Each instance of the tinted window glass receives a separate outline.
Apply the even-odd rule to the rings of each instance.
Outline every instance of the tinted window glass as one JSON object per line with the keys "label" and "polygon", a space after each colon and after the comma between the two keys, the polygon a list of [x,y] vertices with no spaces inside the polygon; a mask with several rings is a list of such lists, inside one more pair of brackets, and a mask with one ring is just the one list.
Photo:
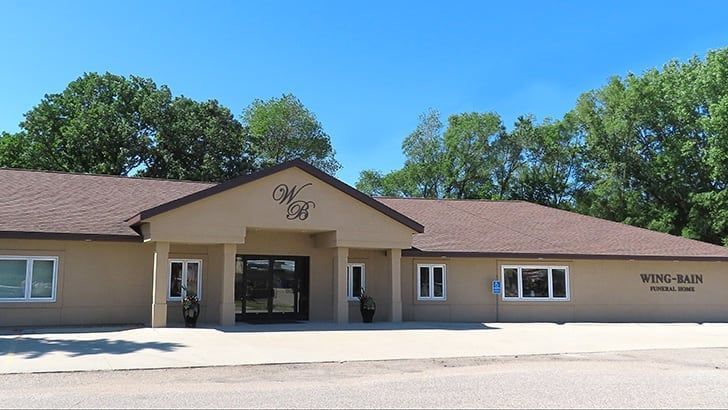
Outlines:
{"label": "tinted window glass", "polygon": [[433,267],[433,297],[444,297],[444,272],[442,267]]}
{"label": "tinted window glass", "polygon": [[522,280],[523,298],[545,298],[549,296],[548,285],[548,269],[528,269],[524,268],[522,271]]}
{"label": "tinted window glass", "polygon": [[26,260],[0,260],[0,299],[11,298],[25,298],[26,271]]}
{"label": "tinted window glass", "polygon": [[32,267],[32,275],[31,298],[53,298],[53,278],[54,262],[47,260],[34,260]]}
{"label": "tinted window glass", "polygon": [[182,278],[183,262],[171,262],[170,283],[170,297],[181,297],[182,293]]}
{"label": "tinted window glass", "polygon": [[353,280],[352,289],[352,293],[353,297],[357,297],[361,296],[362,282],[362,270],[361,266],[352,266],[352,282]]}
{"label": "tinted window glass", "polygon": [[518,297],[518,274],[517,269],[513,268],[504,269],[504,283],[503,285],[506,298],[507,297]]}
{"label": "tinted window glass", "polygon": [[424,267],[420,267],[420,272],[419,276],[420,284],[419,282],[420,290],[420,297],[430,297],[429,284],[430,284],[429,271],[428,267],[422,266]]}
{"label": "tinted window glass", "polygon": [[186,294],[189,296],[198,296],[199,282],[199,263],[195,262],[187,262],[187,275]]}
{"label": "tinted window glass", "polygon": [[552,272],[553,298],[566,298],[566,273],[564,269],[553,269]]}

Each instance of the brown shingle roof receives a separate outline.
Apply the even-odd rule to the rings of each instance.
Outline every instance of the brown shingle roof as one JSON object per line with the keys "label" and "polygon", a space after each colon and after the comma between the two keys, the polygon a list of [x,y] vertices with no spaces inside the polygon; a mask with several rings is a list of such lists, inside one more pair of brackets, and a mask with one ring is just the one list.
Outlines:
{"label": "brown shingle roof", "polygon": [[[570,257],[702,260],[728,260],[728,248],[713,245],[520,201],[468,201],[376,198],[383,206],[374,204],[395,216],[404,215],[404,221],[413,220],[425,225],[425,232],[414,236],[414,249],[409,254],[536,257]],[[128,218],[168,203],[190,195],[193,199],[212,187],[227,187],[210,183],[5,169],[0,169],[0,237],[78,239],[140,240],[140,236],[129,226]],[[337,184],[346,185],[332,178]],[[358,197],[364,194],[353,192]]]}
{"label": "brown shingle roof", "polygon": [[416,250],[407,253],[414,254],[534,257],[570,257],[657,259],[710,259],[717,260],[728,259],[728,248],[552,208],[521,201],[434,200],[416,199],[376,198],[381,202],[407,215],[425,225],[425,232],[414,236],[413,245]]}
{"label": "brown shingle roof", "polygon": [[98,175],[6,169],[0,169],[0,230],[4,237],[21,237],[28,233],[38,233],[37,237],[65,237],[72,238],[84,235],[98,235],[98,239],[140,240],[139,236],[125,220],[143,210],[210,187],[215,184],[207,183]]}

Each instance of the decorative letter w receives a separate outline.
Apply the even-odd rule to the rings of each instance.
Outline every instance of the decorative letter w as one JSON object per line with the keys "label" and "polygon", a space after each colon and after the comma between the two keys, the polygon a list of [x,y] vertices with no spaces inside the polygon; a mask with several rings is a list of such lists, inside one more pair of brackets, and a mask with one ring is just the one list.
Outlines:
{"label": "decorative letter w", "polygon": [[310,183],[306,183],[299,188],[295,185],[290,188],[285,184],[279,184],[273,191],[272,198],[280,204],[287,206],[287,219],[292,220],[296,219],[305,220],[309,217],[309,208],[315,208],[316,204],[312,201],[302,200],[296,200],[296,198],[301,192],[305,188],[313,184]]}

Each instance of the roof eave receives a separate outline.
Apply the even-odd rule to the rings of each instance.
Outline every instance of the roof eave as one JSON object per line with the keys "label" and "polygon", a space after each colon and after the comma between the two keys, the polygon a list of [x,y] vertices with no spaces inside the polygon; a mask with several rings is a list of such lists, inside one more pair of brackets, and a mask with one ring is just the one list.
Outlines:
{"label": "roof eave", "polygon": [[646,255],[592,254],[547,253],[502,252],[447,251],[425,251],[414,248],[407,250],[403,250],[402,256],[419,257],[452,257],[475,258],[499,258],[522,259],[570,259],[593,260],[632,260],[655,261],[683,261],[706,262],[724,262],[728,261],[728,256],[712,255],[701,256],[697,255],[674,256],[664,255]]}
{"label": "roof eave", "polygon": [[128,242],[143,242],[143,238],[140,236],[117,234],[80,233],[62,232],[48,232],[26,231],[0,231],[0,238],[5,239],[22,239],[63,240],[86,241]]}

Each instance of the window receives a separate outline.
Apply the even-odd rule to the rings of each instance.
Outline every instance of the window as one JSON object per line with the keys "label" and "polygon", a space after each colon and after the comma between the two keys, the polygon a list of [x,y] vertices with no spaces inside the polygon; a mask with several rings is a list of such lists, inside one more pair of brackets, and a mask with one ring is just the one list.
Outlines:
{"label": "window", "polygon": [[32,302],[37,301],[54,302],[56,298],[56,290],[58,257],[48,257],[0,256],[0,302]]}
{"label": "window", "polygon": [[446,270],[445,265],[439,264],[419,264],[417,267],[417,296],[418,300],[446,300]]}
{"label": "window", "polygon": [[365,265],[358,263],[347,264],[347,298],[350,300],[357,300],[361,295],[362,291],[365,287]]}
{"label": "window", "polygon": [[173,301],[180,301],[188,295],[195,295],[201,300],[201,284],[202,264],[202,260],[170,260],[169,279],[169,289],[168,300]]}
{"label": "window", "polygon": [[561,266],[502,266],[503,300],[569,300],[568,277],[568,268]]}

